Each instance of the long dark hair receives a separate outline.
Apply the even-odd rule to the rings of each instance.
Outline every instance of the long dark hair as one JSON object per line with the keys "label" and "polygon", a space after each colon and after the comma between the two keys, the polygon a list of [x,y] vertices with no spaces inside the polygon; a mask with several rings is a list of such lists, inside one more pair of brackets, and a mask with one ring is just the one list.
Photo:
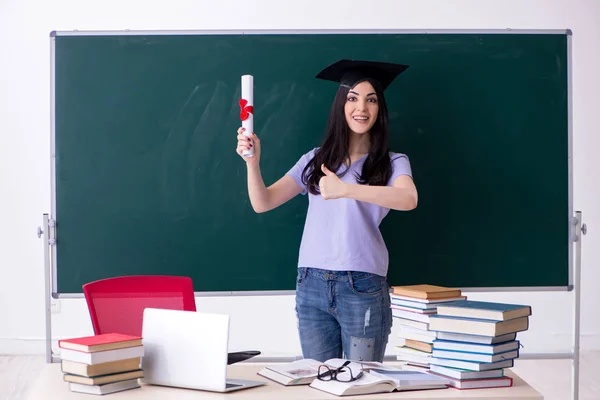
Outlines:
{"label": "long dark hair", "polygon": [[[320,179],[324,174],[320,168],[323,163],[329,170],[334,172],[338,170],[345,160],[349,160],[349,144],[350,130],[346,121],[344,110],[350,88],[339,86],[331,108],[324,141],[313,157],[307,164],[302,175],[303,182],[307,187],[309,192],[314,195],[319,194],[318,184]],[[391,177],[392,169],[388,146],[388,110],[381,85],[377,81],[366,79],[374,87],[377,97],[379,107],[377,119],[370,131],[370,150],[362,168],[362,173],[356,176],[358,183],[374,186],[385,186]],[[342,176],[348,171],[346,170],[338,176]]]}

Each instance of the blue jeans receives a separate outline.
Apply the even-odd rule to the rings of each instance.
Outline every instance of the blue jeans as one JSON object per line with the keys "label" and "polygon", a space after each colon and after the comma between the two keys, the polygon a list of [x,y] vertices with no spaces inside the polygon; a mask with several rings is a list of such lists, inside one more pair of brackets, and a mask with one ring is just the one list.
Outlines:
{"label": "blue jeans", "polygon": [[296,311],[298,318],[298,326],[301,345],[304,358],[311,358],[322,362],[331,358],[344,358],[355,360],[382,362],[392,325],[389,290],[385,277],[365,272],[345,272],[299,267],[296,285]]}

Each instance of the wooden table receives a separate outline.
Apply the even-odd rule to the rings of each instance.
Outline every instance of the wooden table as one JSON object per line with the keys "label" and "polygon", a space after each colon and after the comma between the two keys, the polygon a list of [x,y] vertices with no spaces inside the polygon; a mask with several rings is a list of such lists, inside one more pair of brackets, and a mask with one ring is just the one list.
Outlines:
{"label": "wooden table", "polygon": [[[228,377],[233,378],[265,381],[268,385],[227,393],[217,393],[193,390],[148,385],[142,384],[141,388],[100,396],[109,400],[129,399],[160,400],[175,399],[179,400],[198,399],[206,400],[229,399],[259,399],[263,400],[276,399],[294,400],[339,399],[339,397],[305,386],[286,387],[256,374],[263,366],[256,364],[243,363],[228,366]],[[488,389],[460,390],[452,388],[433,390],[377,394],[361,396],[350,396],[349,399],[398,399],[407,400],[420,399],[439,400],[443,399],[520,400],[542,400],[543,396],[508,369],[505,374],[513,378],[513,387]],[[73,399],[88,400],[95,398],[93,395],[71,392],[68,387],[68,383],[63,381],[60,363],[46,364],[29,395],[27,400],[69,400]]]}

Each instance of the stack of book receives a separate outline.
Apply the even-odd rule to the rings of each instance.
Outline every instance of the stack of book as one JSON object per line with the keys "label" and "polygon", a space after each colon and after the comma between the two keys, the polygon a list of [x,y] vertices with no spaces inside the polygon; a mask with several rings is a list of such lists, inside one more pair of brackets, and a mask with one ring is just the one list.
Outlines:
{"label": "stack of book", "polygon": [[461,389],[502,387],[512,386],[512,378],[504,376],[504,370],[514,366],[514,360],[519,357],[520,342],[516,338],[517,333],[528,329],[531,306],[463,300],[444,304],[438,306],[436,315],[431,318],[429,326],[430,330],[437,332],[437,337],[433,342],[430,372],[448,378],[452,386]]}
{"label": "stack of book", "polygon": [[457,289],[425,284],[423,285],[395,286],[391,295],[391,305],[394,324],[399,326],[398,336],[401,342],[395,349],[397,360],[404,362],[404,370],[427,371],[432,357],[433,343],[438,334],[429,329],[430,318],[437,313],[437,307],[442,304],[467,298],[461,294],[461,289]]}
{"label": "stack of book", "polygon": [[60,340],[59,344],[63,377],[64,381],[69,383],[70,391],[100,395],[122,391],[141,387],[137,378],[143,378],[143,372],[140,366],[141,358],[144,353],[141,337],[111,333],[92,336]]}

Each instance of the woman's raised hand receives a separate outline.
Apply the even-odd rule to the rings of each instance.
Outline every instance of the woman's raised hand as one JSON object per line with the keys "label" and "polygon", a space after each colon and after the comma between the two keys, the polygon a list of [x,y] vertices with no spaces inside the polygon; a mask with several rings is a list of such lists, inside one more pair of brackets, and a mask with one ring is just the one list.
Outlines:
{"label": "woman's raised hand", "polygon": [[[253,133],[251,133],[251,137],[249,137],[244,134],[245,128],[241,127],[237,130],[238,135],[237,136],[238,141],[236,150],[237,154],[241,156],[245,160],[248,165],[258,165],[259,163],[261,150],[260,141],[257,136]],[[252,148],[254,148],[254,154],[250,157],[242,155],[244,151]]]}

